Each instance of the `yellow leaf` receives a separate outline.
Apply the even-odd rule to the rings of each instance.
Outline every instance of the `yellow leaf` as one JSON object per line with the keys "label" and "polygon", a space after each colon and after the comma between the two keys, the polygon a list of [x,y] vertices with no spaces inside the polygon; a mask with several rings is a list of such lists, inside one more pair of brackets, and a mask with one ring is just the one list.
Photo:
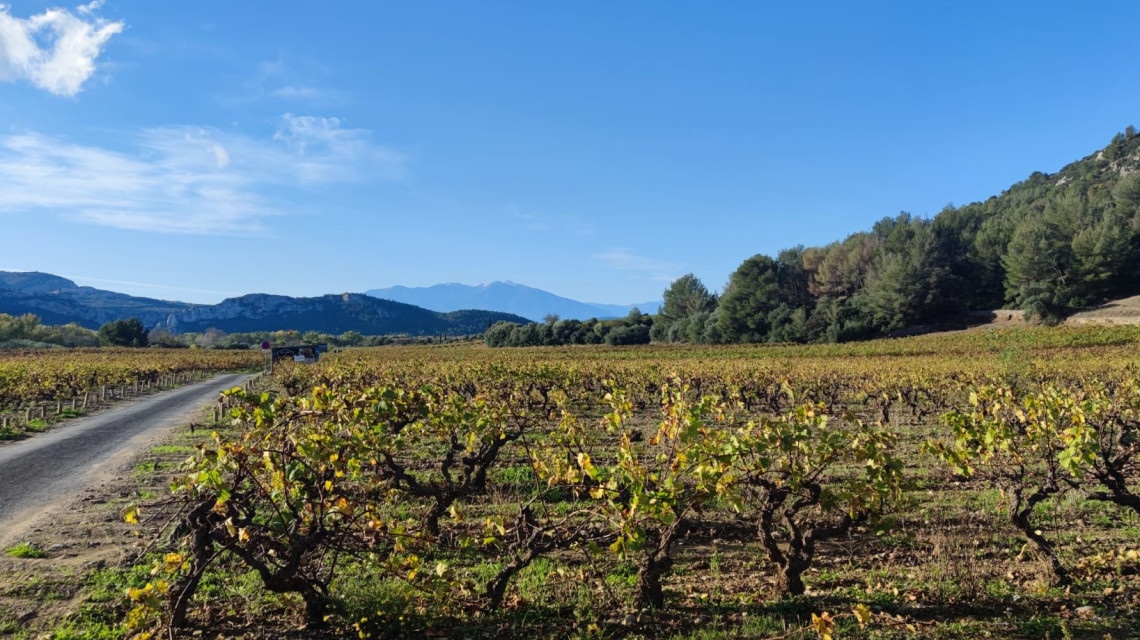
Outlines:
{"label": "yellow leaf", "polygon": [[167,573],[172,573],[182,568],[187,568],[188,564],[182,554],[178,553],[171,553],[164,555],[162,569]]}
{"label": "yellow leaf", "polygon": [[835,624],[829,613],[824,612],[820,615],[812,614],[812,626],[822,640],[832,640],[832,633],[834,632]]}
{"label": "yellow leaf", "polygon": [[579,466],[585,473],[591,477],[596,476],[596,471],[588,454],[582,452],[577,455],[577,461]]}
{"label": "yellow leaf", "polygon": [[862,628],[872,620],[872,613],[870,609],[867,605],[861,603],[856,605],[852,609],[853,613],[861,628]]}

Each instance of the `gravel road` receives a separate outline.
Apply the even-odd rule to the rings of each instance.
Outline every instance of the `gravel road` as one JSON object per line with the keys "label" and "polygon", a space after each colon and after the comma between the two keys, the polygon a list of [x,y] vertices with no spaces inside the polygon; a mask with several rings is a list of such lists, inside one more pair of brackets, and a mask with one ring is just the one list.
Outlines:
{"label": "gravel road", "polygon": [[0,446],[0,538],[20,527],[27,519],[58,501],[74,498],[102,474],[112,471],[121,471],[121,466],[130,456],[173,428],[194,421],[202,407],[214,401],[221,391],[241,385],[248,375],[230,374],[155,395],[90,417],[76,419],[47,432],[16,443]]}

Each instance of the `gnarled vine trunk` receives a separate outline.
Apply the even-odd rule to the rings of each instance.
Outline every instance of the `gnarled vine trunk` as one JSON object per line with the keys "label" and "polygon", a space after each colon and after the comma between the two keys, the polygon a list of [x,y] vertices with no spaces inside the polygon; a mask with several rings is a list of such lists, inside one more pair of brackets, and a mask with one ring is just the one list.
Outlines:
{"label": "gnarled vine trunk", "polygon": [[1038,552],[1049,562],[1054,584],[1063,586],[1071,583],[1071,578],[1057,557],[1055,552],[1054,545],[1040,534],[1030,521],[1030,517],[1036,505],[1059,491],[1059,487],[1052,485],[1047,485],[1040,487],[1027,498],[1023,496],[1023,490],[1019,485],[1014,485],[1009,489],[1010,500],[1007,514],[1010,521],[1016,528],[1022,532]]}

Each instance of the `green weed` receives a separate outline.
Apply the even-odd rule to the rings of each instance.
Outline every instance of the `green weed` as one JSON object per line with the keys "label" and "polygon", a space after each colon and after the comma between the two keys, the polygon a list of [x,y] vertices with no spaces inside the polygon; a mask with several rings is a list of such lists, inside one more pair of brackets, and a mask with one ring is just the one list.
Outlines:
{"label": "green weed", "polygon": [[12,557],[24,559],[34,559],[47,557],[47,553],[39,547],[29,543],[21,543],[5,549],[4,553]]}

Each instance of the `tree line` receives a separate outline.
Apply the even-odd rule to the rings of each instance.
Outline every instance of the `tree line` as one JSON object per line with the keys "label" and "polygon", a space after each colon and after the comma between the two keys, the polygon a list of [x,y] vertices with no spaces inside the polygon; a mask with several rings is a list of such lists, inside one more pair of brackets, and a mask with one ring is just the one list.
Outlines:
{"label": "tree line", "polygon": [[38,316],[27,314],[16,316],[0,313],[0,349],[31,348],[50,346],[75,347],[92,347],[101,344],[97,333],[76,323],[58,326],[44,325]]}
{"label": "tree line", "polygon": [[1140,186],[1140,137],[1132,126],[1114,137],[1106,148],[1051,175],[1038,172],[998,196],[960,207],[948,206],[930,220],[904,213],[878,221],[871,229],[819,248],[798,246],[781,251],[775,258],[760,253],[743,261],[720,294],[711,292],[691,273],[676,280],[664,291],[664,304],[650,332],[655,341],[702,343],[770,342],[834,342],[883,336],[902,328],[939,321],[963,312],[1011,307],[1024,310],[1028,318],[1053,324],[1075,309],[1140,292]]}
{"label": "tree line", "polygon": [[562,320],[556,315],[548,315],[543,323],[522,324],[507,322],[498,322],[488,328],[484,335],[486,345],[494,347],[549,346],[603,344],[613,346],[649,344],[654,318],[634,307],[626,317],[618,319],[601,320],[594,318],[584,321],[573,319]]}
{"label": "tree line", "polygon": [[117,320],[103,324],[97,332],[75,323],[57,326],[43,324],[40,318],[32,313],[15,316],[0,313],[0,349],[56,347],[86,347],[111,346],[144,347],[148,345],[148,335],[141,322],[136,318]]}
{"label": "tree line", "polygon": [[125,318],[104,323],[98,330],[92,330],[75,323],[57,326],[45,324],[34,313],[16,316],[0,313],[0,349],[17,349],[63,347],[92,347],[107,346],[244,350],[258,348],[263,341],[276,346],[302,344],[328,344],[334,347],[375,346],[394,344],[428,344],[479,339],[480,335],[466,336],[443,336],[367,335],[352,330],[337,334],[308,331],[286,330],[228,333],[212,328],[202,332],[188,332],[175,335],[163,329],[147,330],[138,318]]}

